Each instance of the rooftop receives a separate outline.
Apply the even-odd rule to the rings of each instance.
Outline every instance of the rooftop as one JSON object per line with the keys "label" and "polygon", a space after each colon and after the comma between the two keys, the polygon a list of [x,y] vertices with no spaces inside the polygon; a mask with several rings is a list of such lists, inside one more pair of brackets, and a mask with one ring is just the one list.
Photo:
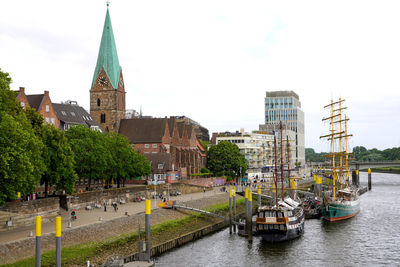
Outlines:
{"label": "rooftop", "polygon": [[297,98],[295,99],[299,100],[299,96],[293,91],[267,91],[266,93],[266,97],[287,97],[291,96]]}

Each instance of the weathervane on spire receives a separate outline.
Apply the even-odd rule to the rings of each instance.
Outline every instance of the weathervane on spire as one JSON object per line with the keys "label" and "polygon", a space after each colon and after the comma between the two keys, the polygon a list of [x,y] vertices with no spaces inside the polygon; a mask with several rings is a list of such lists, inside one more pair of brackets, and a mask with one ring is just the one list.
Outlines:
{"label": "weathervane on spire", "polygon": [[110,3],[110,1],[108,0],[106,1],[107,7],[108,7]]}

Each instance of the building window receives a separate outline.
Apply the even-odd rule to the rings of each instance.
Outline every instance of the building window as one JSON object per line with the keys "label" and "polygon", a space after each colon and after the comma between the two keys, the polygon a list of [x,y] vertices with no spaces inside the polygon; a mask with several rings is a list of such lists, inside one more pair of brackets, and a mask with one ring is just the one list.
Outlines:
{"label": "building window", "polygon": [[49,109],[49,105],[47,105],[45,106],[46,112],[47,112],[51,111]]}
{"label": "building window", "polygon": [[158,164],[158,169],[163,169],[163,165],[165,164]]}
{"label": "building window", "polygon": [[55,125],[55,119],[53,118],[51,118],[51,124],[54,125]]}
{"label": "building window", "polygon": [[152,154],[156,154],[158,153],[153,151]]}
{"label": "building window", "polygon": [[157,148],[157,144],[152,144],[152,148]]}
{"label": "building window", "polygon": [[62,115],[66,116],[67,115],[65,111],[61,111]]}
{"label": "building window", "polygon": [[74,116],[75,116],[75,113],[74,112],[70,112],[71,115]]}
{"label": "building window", "polygon": [[25,104],[26,103],[22,102],[20,104],[22,108],[25,108]]}
{"label": "building window", "polygon": [[103,112],[103,114],[101,114],[101,119],[100,117],[101,123],[105,123],[106,121],[106,116]]}
{"label": "building window", "polygon": [[145,148],[149,148],[149,144],[145,144]]}
{"label": "building window", "polygon": [[97,106],[100,106],[101,105],[101,101],[98,97],[97,102]]}

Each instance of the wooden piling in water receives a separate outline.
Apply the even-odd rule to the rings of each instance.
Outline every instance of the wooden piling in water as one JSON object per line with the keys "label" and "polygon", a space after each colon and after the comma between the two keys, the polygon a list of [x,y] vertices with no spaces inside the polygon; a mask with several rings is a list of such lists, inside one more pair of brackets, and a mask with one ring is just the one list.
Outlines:
{"label": "wooden piling in water", "polygon": [[372,188],[372,177],[371,170],[369,167],[368,172],[368,190],[371,190]]}
{"label": "wooden piling in water", "polygon": [[[236,221],[236,188],[237,187],[233,186],[233,217]],[[234,224],[233,227],[233,231],[236,232],[236,224]]]}
{"label": "wooden piling in water", "polygon": [[232,234],[232,188],[233,187],[229,186],[229,233]]}
{"label": "wooden piling in water", "polygon": [[248,214],[247,218],[247,222],[248,238],[248,242],[251,243],[252,243],[253,238],[252,237],[252,229],[253,231],[252,222],[252,191],[250,188],[248,191],[248,209],[247,214]]}

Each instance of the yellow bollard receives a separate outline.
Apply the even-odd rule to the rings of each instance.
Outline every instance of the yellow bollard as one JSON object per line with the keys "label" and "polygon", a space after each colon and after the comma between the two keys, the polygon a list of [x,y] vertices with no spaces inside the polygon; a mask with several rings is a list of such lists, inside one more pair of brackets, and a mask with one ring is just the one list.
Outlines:
{"label": "yellow bollard", "polygon": [[39,237],[41,236],[41,216],[36,216],[36,236]]}
{"label": "yellow bollard", "polygon": [[145,202],[145,214],[149,214],[150,216],[151,212],[151,200],[146,199]]}
{"label": "yellow bollard", "polygon": [[61,217],[59,216],[57,217],[56,218],[56,237],[61,237]]}
{"label": "yellow bollard", "polygon": [[61,217],[59,216],[57,217],[56,218],[56,267],[61,267]]}
{"label": "yellow bollard", "polygon": [[40,267],[41,265],[41,216],[36,216],[36,267]]}

